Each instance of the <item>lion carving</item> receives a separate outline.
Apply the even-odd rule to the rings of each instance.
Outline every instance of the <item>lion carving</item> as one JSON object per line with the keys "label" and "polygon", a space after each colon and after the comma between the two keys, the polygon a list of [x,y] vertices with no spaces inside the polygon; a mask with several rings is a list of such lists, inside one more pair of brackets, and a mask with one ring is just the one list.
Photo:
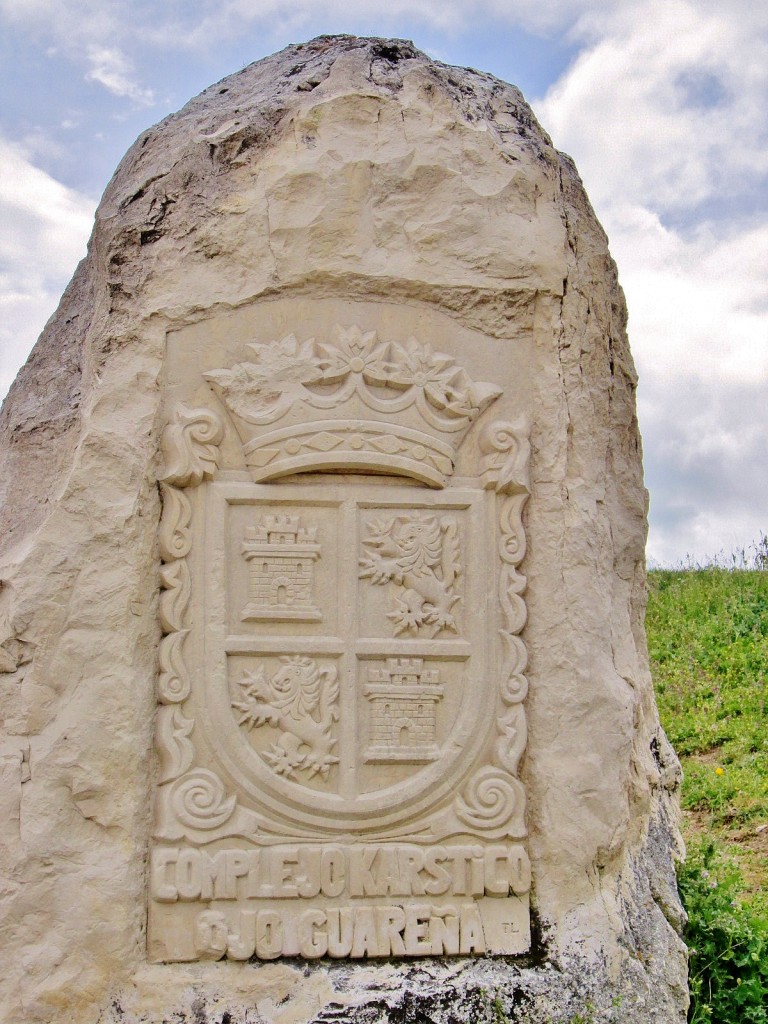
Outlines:
{"label": "lion carving", "polygon": [[458,527],[455,518],[429,515],[423,517],[401,514],[389,520],[374,520],[368,525],[369,535],[363,539],[364,556],[359,559],[359,577],[369,579],[373,585],[394,584],[397,588],[395,608],[386,615],[393,622],[395,635],[407,634],[416,636],[423,632],[433,638],[443,631],[458,633],[458,627],[452,610],[461,597],[457,592],[457,584],[461,572]]}
{"label": "lion carving", "polygon": [[319,667],[313,659],[303,656],[284,656],[280,658],[281,668],[268,679],[262,664],[253,672],[246,671],[240,683],[243,700],[231,702],[239,714],[238,723],[252,729],[268,724],[281,731],[277,741],[262,755],[276,772],[289,778],[295,778],[299,772],[306,772],[309,778],[318,774],[327,780],[330,768],[339,761],[332,751],[336,743],[332,728],[339,716],[337,704],[338,690],[337,668],[331,666]]}

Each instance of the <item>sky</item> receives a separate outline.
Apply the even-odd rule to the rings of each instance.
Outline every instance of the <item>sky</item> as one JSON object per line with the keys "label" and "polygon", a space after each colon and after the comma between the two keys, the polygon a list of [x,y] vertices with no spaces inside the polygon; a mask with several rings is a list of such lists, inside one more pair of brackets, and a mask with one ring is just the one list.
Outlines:
{"label": "sky", "polygon": [[649,562],[669,566],[751,548],[768,530],[768,4],[761,0],[259,0],[0,0],[0,398],[6,393],[84,253],[97,202],[120,159],[135,137],[213,82],[293,42],[338,32],[406,38],[440,61],[487,71],[520,87],[557,147],[573,156],[609,241],[630,308],[630,344],[639,372],[638,406],[650,503]]}

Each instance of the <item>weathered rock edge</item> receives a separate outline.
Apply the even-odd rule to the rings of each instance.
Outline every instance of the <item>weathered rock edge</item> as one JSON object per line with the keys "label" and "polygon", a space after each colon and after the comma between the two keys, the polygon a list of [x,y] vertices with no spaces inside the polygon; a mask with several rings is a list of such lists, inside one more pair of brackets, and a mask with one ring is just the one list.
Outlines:
{"label": "weathered rock edge", "polygon": [[[214,85],[138,139],[118,168],[99,208],[89,250],[0,412],[0,700],[4,717],[0,751],[6,824],[0,843],[0,935],[6,967],[0,980],[0,1020],[29,1022],[292,1021],[571,1021],[578,1012],[595,1021],[683,1022],[686,1008],[686,965],[673,865],[679,768],[657,721],[643,637],[645,504],[634,403],[635,375],[626,339],[624,302],[605,240],[570,159],[556,152],[518,91],[490,76],[433,62],[406,41],[338,36],[290,47]],[[160,508],[155,479],[165,332],[279,293],[399,298],[440,308],[464,325],[503,338],[516,309],[532,302],[551,345],[540,353],[533,431],[533,495],[529,512],[531,727],[525,774],[530,800],[537,942],[529,959],[364,964],[147,966],[145,958],[145,860],[150,827],[158,553],[155,540]],[[518,163],[534,184],[530,210],[549,204],[562,223],[562,244],[545,254],[489,248],[473,267],[470,247],[449,246],[442,264],[398,256],[397,241],[349,261],[310,245],[300,260],[281,250],[270,230],[268,205],[253,200],[260,162],[290,139],[295,115],[316,101],[348,97],[415,111],[413,128],[423,131],[427,108],[443,132],[483,141],[501,160]],[[589,739],[617,724],[623,740],[612,749],[615,796],[609,801],[577,756],[593,754]],[[545,600],[557,576],[558,615]],[[362,149],[374,147],[367,132],[355,125]]]}

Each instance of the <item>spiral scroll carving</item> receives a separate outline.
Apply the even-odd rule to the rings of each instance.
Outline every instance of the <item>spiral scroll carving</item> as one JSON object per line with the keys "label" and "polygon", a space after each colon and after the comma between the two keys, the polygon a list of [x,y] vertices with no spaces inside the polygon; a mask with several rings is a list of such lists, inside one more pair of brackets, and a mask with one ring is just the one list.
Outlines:
{"label": "spiral scroll carving", "polygon": [[183,825],[196,830],[210,830],[215,829],[226,823],[232,816],[236,807],[236,796],[227,795],[223,784],[216,774],[206,769],[194,769],[173,783],[171,794],[171,805],[176,816]]}
{"label": "spiral scroll carving", "polygon": [[488,489],[493,488],[499,493],[528,495],[529,491],[529,477],[528,466],[530,455],[530,445],[528,439],[528,422],[522,419],[517,423],[498,421],[489,423],[482,432],[479,439],[479,446],[482,454],[481,471],[484,486]]}
{"label": "spiral scroll carving", "polygon": [[180,703],[186,700],[189,695],[191,687],[190,681],[183,658],[182,645],[189,631],[182,630],[165,637],[161,642],[159,655],[160,669],[157,687],[159,701],[164,704]]}
{"label": "spiral scroll carving", "polygon": [[479,831],[495,831],[506,827],[509,835],[521,834],[520,829],[524,804],[522,785],[506,771],[489,765],[480,769],[471,779],[457,800],[456,813],[465,824]]}
{"label": "spiral scroll carving", "polygon": [[500,556],[505,563],[516,565],[520,563],[525,555],[526,545],[526,540],[522,522],[522,510],[528,498],[527,492],[506,498],[502,505],[500,516]]}
{"label": "spiral scroll carving", "polygon": [[174,421],[165,428],[162,439],[162,446],[165,462],[160,478],[163,482],[180,487],[198,486],[205,478],[210,478],[217,468],[220,454],[219,447],[224,435],[224,428],[221,418],[209,409],[192,409],[181,404],[175,410]]}
{"label": "spiral scroll carving", "polygon": [[505,629],[505,634],[515,636],[521,632],[527,620],[527,607],[522,596],[526,583],[525,577],[520,574],[513,566],[503,565],[501,573],[499,595]]}
{"label": "spiral scroll carving", "polygon": [[505,705],[520,703],[525,700],[528,692],[528,683],[525,673],[527,665],[527,651],[523,642],[520,637],[506,633],[502,633],[501,637],[503,645],[505,674],[501,685],[501,697]]}
{"label": "spiral scroll carving", "polygon": [[163,510],[159,533],[161,554],[165,562],[160,573],[163,590],[159,604],[160,619],[163,632],[167,634],[161,642],[159,654],[160,666],[157,688],[159,701],[164,704],[181,703],[190,695],[190,684],[183,658],[182,646],[189,630],[184,629],[184,617],[190,596],[191,584],[186,558],[191,546],[191,506],[188,498],[181,490],[163,484]]}
{"label": "spiral scroll carving", "polygon": [[159,541],[161,557],[166,562],[186,557],[191,547],[191,504],[184,491],[161,483],[163,510],[159,532]]}

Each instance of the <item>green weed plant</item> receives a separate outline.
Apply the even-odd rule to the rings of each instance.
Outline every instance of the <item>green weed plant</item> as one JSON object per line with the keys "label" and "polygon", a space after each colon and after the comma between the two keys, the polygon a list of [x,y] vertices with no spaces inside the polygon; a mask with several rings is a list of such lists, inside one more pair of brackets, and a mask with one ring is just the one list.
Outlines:
{"label": "green weed plant", "polygon": [[679,881],[682,900],[689,918],[686,934],[690,957],[689,977],[691,1004],[688,1020],[695,1024],[768,1024],[768,919],[753,911],[750,904],[743,901],[743,879],[735,862],[728,860],[711,840],[699,840],[689,845],[686,863],[680,870]]}
{"label": "green weed plant", "polygon": [[689,562],[675,569],[656,569],[649,571],[649,597],[646,621],[650,658],[662,724],[681,758],[684,774],[682,800],[688,859],[680,871],[681,894],[689,917],[686,939],[690,949],[691,1024],[768,1024],[768,731],[768,537],[762,536],[757,544],[727,557],[722,555],[703,566]]}
{"label": "green weed plant", "polygon": [[646,622],[651,662],[661,720],[684,767],[683,808],[702,813],[707,828],[725,832],[768,822],[768,594],[768,571],[712,567],[695,570],[654,570],[649,573],[650,589]]}

